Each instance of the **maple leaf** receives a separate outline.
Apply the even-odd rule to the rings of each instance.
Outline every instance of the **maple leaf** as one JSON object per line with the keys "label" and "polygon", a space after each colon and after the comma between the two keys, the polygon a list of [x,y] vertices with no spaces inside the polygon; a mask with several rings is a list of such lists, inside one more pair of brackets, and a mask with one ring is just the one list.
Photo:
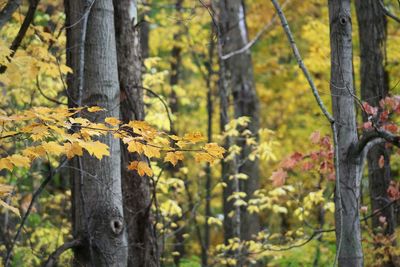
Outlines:
{"label": "maple leaf", "polygon": [[273,186],[278,187],[279,187],[283,186],[286,180],[287,176],[287,172],[282,169],[278,169],[280,170],[273,172],[271,177],[270,178],[272,181]]}
{"label": "maple leaf", "polygon": [[113,126],[117,126],[122,122],[116,118],[112,117],[107,117],[106,119],[105,117],[105,122]]}
{"label": "maple leaf", "polygon": [[217,144],[218,143],[209,143],[204,146],[204,149],[207,153],[216,158],[222,159],[223,157],[224,152],[225,154],[225,149]]}
{"label": "maple leaf", "polygon": [[314,144],[320,143],[319,142],[321,137],[320,132],[317,131],[313,132],[310,136],[310,141]]}
{"label": "maple leaf", "polygon": [[18,154],[14,154],[14,155],[8,157],[8,158],[13,165],[17,167],[29,167],[30,165],[31,160],[27,157]]}
{"label": "maple leaf", "polygon": [[47,143],[43,143],[42,146],[47,153],[57,155],[57,156],[61,154],[65,153],[65,149],[64,146],[61,145],[56,142],[45,142]]}
{"label": "maple leaf", "polygon": [[104,111],[105,109],[98,106],[95,106],[87,108],[87,112],[88,111],[93,113],[94,112]]}
{"label": "maple leaf", "polygon": [[204,136],[199,132],[195,132],[191,133],[185,134],[184,139],[192,143],[195,143],[200,142],[205,140]]}
{"label": "maple leaf", "polygon": [[202,162],[207,162],[212,163],[217,159],[215,158],[211,155],[205,152],[200,152],[195,154],[195,161],[199,163]]}
{"label": "maple leaf", "polygon": [[149,158],[156,157],[154,158],[159,158],[160,156],[160,148],[149,145],[143,145],[143,151],[145,155]]}
{"label": "maple leaf", "polygon": [[174,152],[168,152],[165,157],[164,160],[164,162],[169,162],[173,165],[175,166],[176,165],[178,161],[182,161],[184,158],[184,156],[182,152],[178,151]]}
{"label": "maple leaf", "polygon": [[0,170],[5,169],[9,169],[7,170],[12,171],[14,166],[13,165],[9,159],[7,158],[1,158],[0,161]]}
{"label": "maple leaf", "polygon": [[128,167],[128,170],[133,170],[137,171],[140,176],[145,176],[143,175],[152,176],[153,174],[153,172],[149,165],[148,166],[147,162],[141,161],[132,161]]}
{"label": "maple leaf", "polygon": [[102,156],[108,156],[110,155],[109,148],[107,145],[102,143],[98,141],[80,141],[79,143],[81,147],[85,148],[91,156],[92,155],[93,155],[100,160],[104,157]]}
{"label": "maple leaf", "polygon": [[83,151],[81,146],[77,143],[76,142],[72,143],[64,143],[64,147],[67,158],[70,159],[74,157],[75,156],[81,156],[83,155]]}
{"label": "maple leaf", "polygon": [[362,105],[366,113],[370,115],[376,115],[378,111],[378,108],[374,107],[373,107],[366,102],[362,102],[364,103]]}
{"label": "maple leaf", "polygon": [[130,141],[128,144],[127,150],[130,152],[134,153],[135,152],[140,154],[143,153],[144,146],[145,145],[140,142],[136,141],[132,140],[134,141]]}

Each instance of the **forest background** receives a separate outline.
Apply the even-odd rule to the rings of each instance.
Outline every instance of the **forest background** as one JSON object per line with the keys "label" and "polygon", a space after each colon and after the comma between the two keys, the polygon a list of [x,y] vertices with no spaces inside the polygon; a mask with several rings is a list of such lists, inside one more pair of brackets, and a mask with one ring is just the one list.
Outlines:
{"label": "forest background", "polygon": [[[0,110],[1,133],[0,186],[1,206],[0,253],[8,266],[69,266],[75,258],[87,258],[79,249],[87,245],[79,236],[79,224],[72,214],[85,214],[85,204],[71,205],[71,187],[82,155],[83,162],[93,161],[92,171],[101,168],[102,162],[116,151],[106,136],[113,134],[133,156],[121,160],[122,188],[130,188],[123,179],[145,179],[136,186],[142,189],[129,197],[133,208],[143,205],[132,217],[146,218],[130,228],[130,221],[117,218],[112,227],[117,235],[127,230],[129,253],[137,250],[137,254],[129,255],[129,266],[330,266],[338,260],[341,266],[353,266],[340,260],[338,240],[347,238],[335,233],[335,185],[334,143],[329,122],[321,111],[287,39],[274,1],[204,1],[180,0],[114,1],[115,37],[118,51],[105,50],[118,56],[119,82],[121,89],[116,105],[102,103],[102,98],[75,103],[72,87],[79,87],[79,64],[67,57],[72,54],[91,53],[77,49],[74,30],[88,21],[89,35],[91,14],[105,6],[110,7],[112,1],[88,1],[80,12],[71,12],[75,7],[72,1],[31,0],[27,1],[2,1],[0,16],[0,85],[1,89]],[[287,0],[281,4],[304,62],[322,100],[330,112],[332,99],[337,97],[332,87],[330,15],[336,2],[351,7],[353,48],[352,61],[355,93],[350,97],[357,105],[357,130],[360,136],[371,129],[398,134],[396,114],[399,104],[400,54],[399,3],[395,1],[364,1],[379,25],[368,26],[362,18],[363,1],[322,1],[318,0],[302,1]],[[364,257],[364,266],[399,266],[400,250],[396,244],[397,236],[400,162],[395,147],[400,142],[387,136],[384,152],[369,156],[362,172],[358,209]],[[364,35],[367,31],[379,34],[378,58],[373,62],[385,70],[386,93],[375,95],[363,92],[361,47],[373,42]],[[136,84],[134,91],[124,90],[123,57],[130,57],[134,60],[126,64],[135,68],[131,77]],[[126,120],[123,102],[130,101],[129,92],[143,108]],[[133,37],[127,42],[136,49],[130,54],[120,54],[123,35]],[[134,18],[127,31],[123,26],[124,10]],[[371,172],[379,170],[384,177],[376,182]],[[144,235],[145,241],[131,234],[136,231]],[[90,253],[95,246],[87,240]],[[117,118],[112,111],[121,109]],[[130,212],[125,204],[124,216]],[[244,90],[235,89],[235,82]]]}

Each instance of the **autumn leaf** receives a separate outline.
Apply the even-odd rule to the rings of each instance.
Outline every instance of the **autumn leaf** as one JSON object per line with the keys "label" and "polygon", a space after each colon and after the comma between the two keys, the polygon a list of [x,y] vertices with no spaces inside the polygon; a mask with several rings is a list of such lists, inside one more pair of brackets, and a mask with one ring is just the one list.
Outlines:
{"label": "autumn leaf", "polygon": [[14,166],[11,161],[7,158],[1,158],[0,161],[0,170],[5,169],[9,169],[7,170],[12,171]]}
{"label": "autumn leaf", "polygon": [[90,155],[93,155],[100,160],[104,157],[102,156],[108,156],[110,155],[109,148],[107,145],[102,143],[98,141],[82,141],[80,140],[79,144],[84,148],[87,150]]}
{"label": "autumn leaf", "polygon": [[52,141],[53,142],[47,142],[42,144],[42,146],[46,152],[50,154],[57,155],[57,156],[62,154],[65,153],[65,149],[64,146],[61,145],[56,142]]}
{"label": "autumn leaf", "polygon": [[81,146],[77,143],[76,142],[72,143],[64,143],[64,147],[67,158],[70,159],[74,157],[75,156],[81,156],[83,155],[83,151]]}
{"label": "autumn leaf", "polygon": [[314,132],[310,135],[310,139],[311,143],[315,144],[319,143],[319,142],[321,138],[320,132],[316,131]]}
{"label": "autumn leaf", "polygon": [[178,161],[182,161],[184,158],[184,156],[182,152],[178,151],[174,152],[168,152],[165,157],[164,160],[164,162],[169,162],[173,165],[175,166],[176,165]]}
{"label": "autumn leaf", "polygon": [[184,139],[187,141],[192,142],[190,143],[195,143],[200,142],[205,140],[204,136],[199,132],[195,132],[191,133],[188,133],[184,135]]}
{"label": "autumn leaf", "polygon": [[153,172],[149,165],[148,166],[147,162],[141,161],[132,161],[128,167],[128,170],[133,170],[137,171],[140,176],[145,176],[143,175],[152,176],[153,174]]}
{"label": "autumn leaf", "polygon": [[140,154],[143,153],[144,144],[143,144],[140,142],[133,140],[134,141],[130,141],[128,144],[127,150],[130,152],[134,153],[135,152]]}
{"label": "autumn leaf", "polygon": [[270,178],[272,181],[273,186],[278,187],[280,187],[284,185],[287,177],[287,172],[282,169],[278,169],[280,170],[273,172],[271,177]]}
{"label": "autumn leaf", "polygon": [[95,106],[87,108],[87,112],[88,111],[93,113],[94,112],[104,111],[105,109],[98,106]]}
{"label": "autumn leaf", "polygon": [[204,149],[207,153],[216,158],[221,159],[223,158],[223,154],[225,153],[225,149],[217,144],[218,143],[209,143],[204,146]]}
{"label": "autumn leaf", "polygon": [[17,167],[29,167],[31,162],[29,158],[18,154],[14,154],[14,155],[8,157],[8,158],[13,165]]}
{"label": "autumn leaf", "polygon": [[116,118],[112,117],[107,117],[106,119],[105,117],[105,122],[113,126],[117,126],[122,122]]}
{"label": "autumn leaf", "polygon": [[144,145],[143,147],[143,151],[145,155],[149,158],[154,158],[152,157],[159,158],[160,156],[160,148],[150,145]]}

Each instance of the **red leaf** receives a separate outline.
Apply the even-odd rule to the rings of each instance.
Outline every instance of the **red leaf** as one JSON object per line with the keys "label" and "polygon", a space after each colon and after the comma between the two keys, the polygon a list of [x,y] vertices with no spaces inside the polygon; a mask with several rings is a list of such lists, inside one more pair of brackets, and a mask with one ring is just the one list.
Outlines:
{"label": "red leaf", "polygon": [[378,108],[370,106],[367,102],[363,102],[363,107],[366,113],[370,115],[376,115],[378,111]]}
{"label": "red leaf", "polygon": [[388,124],[384,126],[384,129],[392,133],[396,133],[398,129],[398,127],[394,124]]}
{"label": "red leaf", "polygon": [[305,162],[302,167],[302,168],[304,171],[308,171],[312,169],[314,166],[314,164],[310,162]]}
{"label": "red leaf", "polygon": [[320,132],[316,131],[317,132],[314,132],[310,135],[310,139],[313,144],[315,144],[319,143],[321,137],[320,136]]}
{"label": "red leaf", "polygon": [[363,128],[367,130],[373,129],[372,128],[372,122],[368,121],[369,122],[365,122],[363,125]]}
{"label": "red leaf", "polygon": [[272,181],[273,186],[278,187],[283,186],[286,180],[287,176],[287,172],[282,169],[280,169],[277,171],[272,173],[271,179]]}

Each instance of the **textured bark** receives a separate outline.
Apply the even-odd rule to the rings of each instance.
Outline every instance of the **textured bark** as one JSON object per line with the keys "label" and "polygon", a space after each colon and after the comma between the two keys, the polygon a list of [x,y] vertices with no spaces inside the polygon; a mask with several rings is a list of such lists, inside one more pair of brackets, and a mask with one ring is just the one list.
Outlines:
{"label": "textured bark", "polygon": [[[75,249],[75,266],[126,266],[127,260],[127,245],[122,204],[120,154],[120,142],[109,135],[98,139],[109,146],[110,156],[104,158],[100,161],[86,153],[80,158],[72,162],[73,171],[72,175],[73,231],[74,238],[82,241],[82,245]],[[68,78],[69,103],[71,107],[80,104],[84,106],[102,106],[108,111],[92,115],[85,113],[85,117],[95,121],[104,119],[104,117],[119,117],[119,110],[114,108],[119,104],[119,89],[112,0],[95,0],[89,12],[87,1],[65,1],[67,20],[67,25],[75,25],[67,28],[67,62],[74,72]]]}
{"label": "textured bark", "polygon": [[[158,256],[156,252],[156,241],[151,218],[151,202],[149,177],[142,177],[136,172],[129,171],[127,167],[131,161],[145,161],[146,159],[137,154],[128,153],[126,145],[121,143],[122,163],[121,169],[125,219],[128,233],[128,266],[133,267],[147,267],[158,266]],[[144,120],[144,114],[143,91],[141,87],[141,71],[142,65],[139,33],[137,25],[137,5],[136,0],[114,0],[116,37],[117,43],[118,67],[121,97],[120,109],[122,122],[127,123],[132,120]]]}
{"label": "textured bark", "polygon": [[335,214],[336,224],[336,241],[337,245],[339,266],[347,266],[352,267],[363,266],[363,256],[361,244],[361,236],[359,210],[360,186],[359,175],[361,162],[357,159],[349,157],[352,148],[358,141],[356,122],[356,115],[354,97],[352,51],[352,25],[350,5],[350,0],[329,0],[330,39],[331,53],[331,81],[332,107],[335,123],[337,126],[337,144],[339,151],[337,160],[338,168],[337,179],[340,179],[340,186],[339,190],[340,194],[336,194],[335,198],[336,210]]}
{"label": "textured bark", "polygon": [[[228,97],[233,99],[234,114],[234,118],[246,116],[252,119],[247,128],[257,137],[259,126],[259,106],[254,81],[251,55],[249,49],[243,53],[234,56],[220,63],[223,64],[224,76]],[[245,15],[245,6],[243,0],[220,0],[219,9],[220,14],[219,18],[222,53],[225,54],[235,51],[245,46],[248,42],[247,29]],[[247,198],[251,197],[254,191],[258,189],[259,185],[259,178],[258,161],[249,161],[248,156],[252,149],[248,146],[244,140],[236,144],[242,148],[241,154],[238,158],[237,172],[247,174],[249,178],[240,183],[240,191],[246,192]],[[242,208],[240,222],[241,226],[240,237],[246,240],[251,239],[252,235],[258,233],[260,228],[258,216],[247,213],[245,209]],[[227,215],[232,209],[232,204],[225,201],[224,213],[225,239],[229,239],[233,236],[232,229],[232,223]],[[224,198],[230,195],[233,191],[234,181],[227,179],[233,173],[227,173],[226,167],[223,167],[223,171],[224,179],[228,186],[224,190]],[[227,120],[221,124],[227,123]]]}
{"label": "textured bark", "polygon": [[[388,75],[385,69],[385,57],[386,27],[387,23],[385,15],[378,1],[370,0],[357,0],[356,3],[357,16],[359,28],[361,63],[361,98],[372,106],[379,107],[379,101],[388,95]],[[390,153],[383,143],[372,147],[368,155],[369,180],[371,203],[372,211],[378,210],[382,210],[381,216],[386,217],[387,225],[385,232],[388,235],[393,235],[396,223],[393,206],[383,209],[389,200],[387,192],[391,179],[390,166]],[[372,217],[372,225],[375,230],[381,225],[379,221],[379,216]],[[378,163],[381,156],[384,156],[385,160],[384,168],[380,168]],[[364,115],[363,118],[366,122],[368,117]]]}

